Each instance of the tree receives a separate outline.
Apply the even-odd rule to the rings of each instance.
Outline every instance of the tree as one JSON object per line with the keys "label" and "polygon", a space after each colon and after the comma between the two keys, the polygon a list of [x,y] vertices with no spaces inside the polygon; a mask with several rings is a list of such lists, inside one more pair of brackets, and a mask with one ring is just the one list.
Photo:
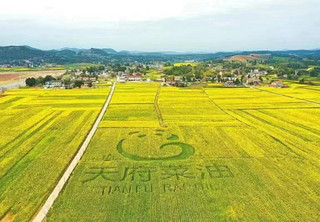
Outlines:
{"label": "tree", "polygon": [[243,74],[241,77],[241,83],[245,82],[243,81],[245,77]]}
{"label": "tree", "polygon": [[25,82],[27,86],[32,87],[36,85],[36,79],[32,77],[33,78],[27,78]]}
{"label": "tree", "polygon": [[263,82],[263,78],[260,76],[259,75],[259,79],[262,83]]}
{"label": "tree", "polygon": [[64,82],[65,86],[70,86],[71,84],[71,79],[70,78],[66,78],[65,80],[64,78]]}
{"label": "tree", "polygon": [[192,80],[191,75],[186,75],[186,80],[189,82],[193,81]]}
{"label": "tree", "polygon": [[46,76],[45,76],[44,80],[43,78],[44,83],[47,82],[49,82],[53,80],[57,80],[53,77],[54,76],[48,75]]}
{"label": "tree", "polygon": [[235,81],[236,86],[237,85],[240,85],[241,83],[239,79],[237,78]]}
{"label": "tree", "polygon": [[83,81],[81,80],[77,80],[74,82],[74,86],[80,88],[81,88],[82,84],[83,86]]}
{"label": "tree", "polygon": [[221,82],[222,78],[220,74],[217,76],[217,82]]}
{"label": "tree", "polygon": [[310,72],[310,76],[312,77],[316,77],[319,76],[320,72],[320,68],[316,67],[317,68],[313,68]]}
{"label": "tree", "polygon": [[43,85],[44,83],[44,78],[40,76],[41,77],[37,77],[39,78],[36,80],[37,84],[36,82],[37,86],[39,84]]}

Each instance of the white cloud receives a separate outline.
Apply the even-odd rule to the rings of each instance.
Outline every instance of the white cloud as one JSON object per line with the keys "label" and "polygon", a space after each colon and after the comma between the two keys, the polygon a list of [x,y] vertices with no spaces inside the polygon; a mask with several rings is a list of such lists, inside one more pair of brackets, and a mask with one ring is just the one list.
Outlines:
{"label": "white cloud", "polygon": [[[150,20],[157,20],[171,18],[185,18],[203,16],[218,13],[227,13],[233,10],[264,7],[269,5],[276,4],[287,3],[289,0],[277,0],[275,4],[273,0],[185,0],[91,0],[87,1],[73,0],[30,0],[26,1],[16,0],[10,0],[1,2],[0,13],[1,19],[8,18],[31,18],[36,19],[40,22],[46,21],[71,23],[84,22],[95,22],[99,21],[104,22],[143,21]],[[291,0],[290,4],[302,2],[298,0]]]}
{"label": "white cloud", "polygon": [[43,0],[30,0],[26,1],[14,0],[1,2],[0,13],[0,43],[4,45],[29,45],[42,48],[57,48],[66,46],[75,47],[113,47],[119,50],[162,50],[195,51],[199,50],[208,51],[217,51],[255,49],[308,48],[319,48],[320,36],[320,15],[320,0],[197,0],[118,0],[114,1],[106,0],[92,0],[83,2],[72,0],[57,0],[53,1]]}
{"label": "white cloud", "polygon": [[106,21],[136,21],[162,19],[173,17],[181,17],[198,14],[199,15],[212,11],[216,3],[216,0],[201,0],[199,1],[191,0],[119,0],[113,1],[107,0],[92,0],[88,1],[70,0],[57,0],[53,1],[43,0],[30,0],[28,1],[14,0],[3,2],[0,11],[0,15],[12,17],[16,16],[21,17],[34,17],[45,18],[46,20],[73,21],[77,21],[81,20],[86,21],[93,21],[97,20]]}

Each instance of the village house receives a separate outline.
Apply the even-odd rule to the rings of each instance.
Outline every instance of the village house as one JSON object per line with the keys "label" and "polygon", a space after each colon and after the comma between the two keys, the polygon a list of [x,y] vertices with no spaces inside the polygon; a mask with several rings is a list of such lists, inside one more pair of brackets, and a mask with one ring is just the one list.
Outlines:
{"label": "village house", "polygon": [[89,79],[88,81],[86,81],[83,83],[84,87],[89,88],[87,87],[92,87],[93,84],[92,83]]}
{"label": "village house", "polygon": [[248,85],[255,85],[253,86],[261,85],[262,84],[260,79],[256,78],[248,78],[246,82]]}
{"label": "village house", "polygon": [[166,85],[169,86],[173,86],[177,83],[175,81],[171,80],[170,80],[166,82]]}
{"label": "village house", "polygon": [[222,78],[224,82],[225,81],[234,81],[238,78],[235,76],[226,76]]}
{"label": "village house", "polygon": [[123,76],[119,76],[118,78],[118,82],[123,83],[125,83],[127,81],[127,77]]}
{"label": "village house", "polygon": [[128,76],[128,81],[139,82],[143,79],[142,78],[140,74],[136,74]]}
{"label": "village house", "polygon": [[282,81],[278,80],[278,81],[271,82],[269,85],[269,87],[280,88],[285,88],[286,87]]}
{"label": "village house", "polygon": [[44,89],[60,88],[64,87],[64,85],[62,81],[58,80],[52,80],[54,81],[49,81],[45,82]]}
{"label": "village house", "polygon": [[150,67],[148,68],[156,68],[160,69],[164,66],[160,63],[156,63],[154,64],[150,64],[146,65]]}
{"label": "village house", "polygon": [[123,72],[119,71],[118,73],[118,77],[119,76],[127,77],[129,75],[125,72]]}
{"label": "village house", "polygon": [[165,82],[165,79],[163,78],[158,78],[153,81],[155,82]]}
{"label": "village house", "polygon": [[232,81],[226,81],[224,84],[224,86],[231,87],[235,87],[236,86],[234,82]]}
{"label": "village house", "polygon": [[206,81],[210,81],[214,80],[214,77],[212,76],[207,76],[205,77]]}
{"label": "village house", "polygon": [[86,81],[90,80],[90,78],[88,77],[81,77],[81,80]]}
{"label": "village house", "polygon": [[266,71],[261,71],[258,69],[253,69],[255,70],[251,70],[247,75],[252,76],[250,77],[256,76],[254,77],[264,76],[268,74],[268,72]]}

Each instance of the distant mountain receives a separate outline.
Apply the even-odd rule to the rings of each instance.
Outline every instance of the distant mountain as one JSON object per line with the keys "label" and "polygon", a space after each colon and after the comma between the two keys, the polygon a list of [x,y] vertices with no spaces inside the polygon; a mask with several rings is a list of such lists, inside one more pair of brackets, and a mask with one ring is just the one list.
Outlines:
{"label": "distant mountain", "polygon": [[301,50],[265,51],[220,52],[214,53],[196,53],[192,52],[184,53],[180,53],[171,51],[157,52],[129,51],[117,51],[111,48],[101,48],[103,49],[95,48],[86,49],[70,48],[64,48],[57,50],[42,50],[27,46],[4,46],[0,48],[0,64],[8,64],[19,65],[24,60],[32,60],[32,62],[39,64],[45,62],[61,64],[85,62],[101,62],[101,63],[113,61],[114,62],[125,62],[136,61],[140,62],[155,61],[173,61],[196,60],[201,60],[221,58],[228,58],[235,55],[265,54],[269,54],[272,56],[280,56],[304,58],[310,58],[320,60],[320,50]]}
{"label": "distant mountain", "polygon": [[104,51],[105,50],[95,48],[91,48],[91,49],[78,52],[77,54],[81,56],[106,56],[109,54]]}
{"label": "distant mountain", "polygon": [[88,49],[84,49],[74,48],[73,48],[66,47],[62,48],[56,51],[61,51],[68,50],[73,51],[77,53],[81,51],[84,51]]}
{"label": "distant mountain", "polygon": [[102,48],[103,51],[110,54],[117,54],[119,53],[115,50],[111,48]]}
{"label": "distant mountain", "polygon": [[[77,53],[81,52],[85,52],[90,53],[90,51],[94,53],[93,50],[94,52],[95,48],[88,49],[84,49],[74,48],[65,47],[61,49],[58,51],[67,50],[73,51]],[[119,53],[115,50],[111,48],[102,48],[101,50],[109,54],[117,54]]]}
{"label": "distant mountain", "polygon": [[3,60],[15,60],[26,59],[36,57],[46,56],[47,52],[29,47],[27,46],[6,46],[4,47],[0,47],[0,61]]}
{"label": "distant mountain", "polygon": [[32,50],[39,50],[41,49],[37,49],[33,47],[26,45],[22,46]]}
{"label": "distant mountain", "polygon": [[52,50],[48,51],[51,52],[55,54],[55,55],[68,56],[75,56],[77,53],[75,51],[66,49],[65,50],[55,51],[57,50]]}

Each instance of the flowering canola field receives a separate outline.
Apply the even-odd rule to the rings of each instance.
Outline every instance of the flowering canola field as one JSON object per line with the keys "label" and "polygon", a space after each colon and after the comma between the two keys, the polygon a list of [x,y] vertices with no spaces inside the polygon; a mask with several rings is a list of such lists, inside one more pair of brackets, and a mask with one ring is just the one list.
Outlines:
{"label": "flowering canola field", "polygon": [[67,166],[69,162],[75,154],[91,127],[108,95],[109,89],[105,88],[103,89],[84,89],[62,90],[24,89],[11,90],[0,96],[0,124],[1,128],[0,133],[0,221],[29,221],[35,214],[49,195]]}
{"label": "flowering canola field", "polygon": [[[293,86],[287,89],[256,88],[206,88],[202,89],[163,87],[155,83],[118,83],[110,105],[98,130],[87,150],[65,188],[49,212],[46,221],[317,221],[320,217],[320,88],[315,86],[305,87]],[[59,161],[65,161],[63,156]],[[53,136],[48,136],[47,141]]]}

